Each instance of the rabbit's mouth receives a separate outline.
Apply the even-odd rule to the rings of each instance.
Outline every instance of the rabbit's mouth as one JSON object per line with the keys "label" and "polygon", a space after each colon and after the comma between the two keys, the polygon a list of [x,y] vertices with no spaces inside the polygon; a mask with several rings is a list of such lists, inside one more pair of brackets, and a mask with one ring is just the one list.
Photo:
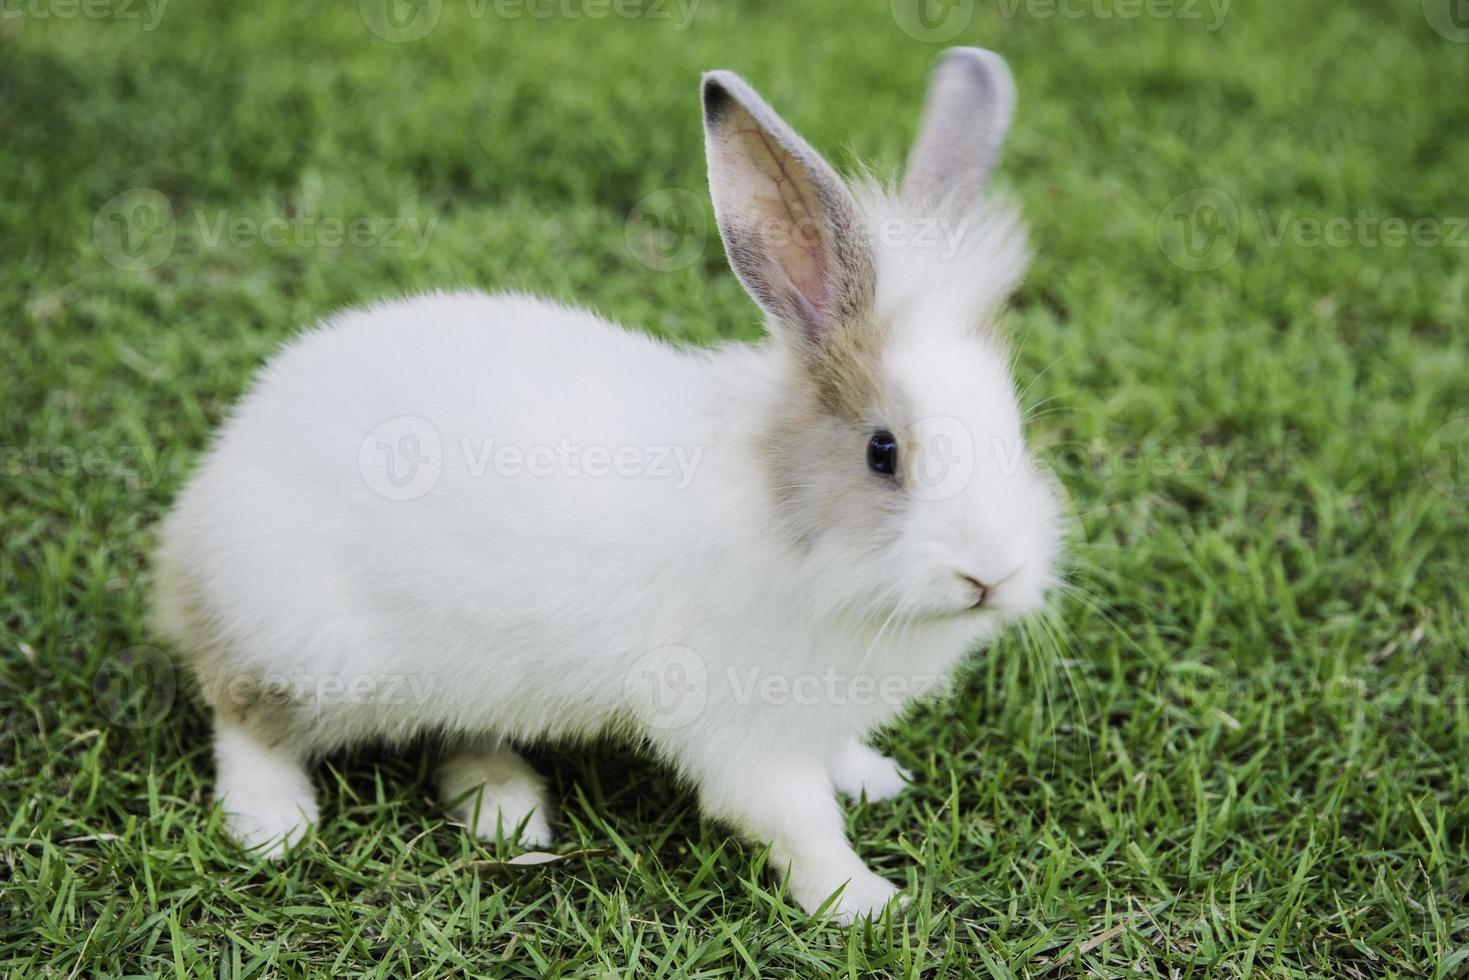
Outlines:
{"label": "rabbit's mouth", "polygon": [[971,611],[983,609],[990,600],[994,587],[966,574],[961,573],[959,577],[971,591],[974,601],[969,607]]}
{"label": "rabbit's mouth", "polygon": [[927,615],[936,620],[963,621],[997,629],[1044,607],[1048,581],[1047,577],[1021,566],[1004,575],[988,579],[965,573],[956,573],[953,586],[934,598]]}
{"label": "rabbit's mouth", "polygon": [[962,572],[957,574],[969,602],[965,612],[985,612],[998,613],[1005,608],[1004,598],[1008,597],[1010,589],[1002,597],[1000,593],[1001,588],[1016,578],[1023,570],[1023,566],[1017,566],[1008,573],[991,580],[982,578]]}

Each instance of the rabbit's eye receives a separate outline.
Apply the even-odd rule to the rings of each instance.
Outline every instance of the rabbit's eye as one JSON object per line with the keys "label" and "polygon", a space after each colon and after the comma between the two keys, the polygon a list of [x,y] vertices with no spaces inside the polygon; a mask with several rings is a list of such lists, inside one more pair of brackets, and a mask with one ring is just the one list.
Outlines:
{"label": "rabbit's eye", "polygon": [[898,446],[892,433],[886,430],[879,430],[870,437],[867,446],[867,464],[872,471],[881,474],[891,476],[896,473],[897,468]]}

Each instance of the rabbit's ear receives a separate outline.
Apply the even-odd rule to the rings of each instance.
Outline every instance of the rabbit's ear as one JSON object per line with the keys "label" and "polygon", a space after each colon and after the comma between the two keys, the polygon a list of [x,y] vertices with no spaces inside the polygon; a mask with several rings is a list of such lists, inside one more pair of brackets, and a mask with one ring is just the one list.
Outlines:
{"label": "rabbit's ear", "polygon": [[726,70],[704,75],[702,94],[710,188],[720,232],[732,268],[750,294],[794,340],[807,347],[820,348],[839,324],[871,305],[873,274],[869,241],[858,229],[857,207],[851,194],[833,168],[808,144],[739,76]]}
{"label": "rabbit's ear", "polygon": [[902,193],[909,206],[968,210],[984,190],[1012,120],[1016,98],[1014,81],[1004,60],[996,53],[977,48],[955,47],[945,52],[933,73],[923,119],[907,167]]}

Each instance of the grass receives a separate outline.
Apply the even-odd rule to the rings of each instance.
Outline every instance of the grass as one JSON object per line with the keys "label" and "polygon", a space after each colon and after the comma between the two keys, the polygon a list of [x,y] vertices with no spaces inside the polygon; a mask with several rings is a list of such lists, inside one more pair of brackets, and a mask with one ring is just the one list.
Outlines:
{"label": "grass", "polygon": [[[0,8],[0,312],[5,352],[0,368],[0,970],[27,976],[851,976],[1462,977],[1469,958],[1469,583],[1469,317],[1469,99],[1469,47],[1433,29],[1434,2],[1238,4],[1220,22],[1110,4],[979,3],[957,41],[1000,49],[1016,68],[1022,104],[1001,172],[1031,218],[1038,257],[1012,317],[1034,439],[1060,471],[1081,528],[1059,632],[1014,635],[975,656],[950,698],[918,708],[883,741],[918,778],[902,800],[848,810],[858,850],[913,895],[908,912],[867,928],[817,928],[783,901],[754,849],[698,818],[691,795],[630,749],[542,747],[533,754],[562,800],[561,863],[518,869],[447,822],[433,802],[427,751],[337,758],[322,771],[324,822],[310,847],[276,868],[232,848],[209,805],[208,721],[180,677],[124,705],[110,699],[148,635],[142,621],[151,527],[262,358],[303,325],[344,304],[457,283],[532,290],[586,303],[638,328],[692,342],[757,335],[758,321],[711,237],[686,267],[663,272],[642,261],[640,199],[671,187],[704,195],[695,80],[705,67],[740,69],[821,149],[891,170],[903,160],[935,44],[906,36],[889,4],[703,0],[693,20],[588,16],[579,2],[547,18],[452,0],[426,38],[390,44],[365,28],[377,6],[172,3],[149,29],[149,7],[33,0]],[[365,244],[323,245],[321,218],[366,219]],[[119,252],[118,219],[129,220],[156,252]],[[1394,247],[1386,217],[1439,231]],[[424,248],[388,237],[392,218],[429,230]],[[270,245],[250,235],[285,225]]]}

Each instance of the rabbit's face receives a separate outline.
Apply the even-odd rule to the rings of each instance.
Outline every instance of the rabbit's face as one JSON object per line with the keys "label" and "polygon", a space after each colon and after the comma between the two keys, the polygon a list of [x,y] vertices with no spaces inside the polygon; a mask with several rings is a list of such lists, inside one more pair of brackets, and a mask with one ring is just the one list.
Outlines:
{"label": "rabbit's face", "polygon": [[[1061,537],[1059,504],[1053,479],[1036,465],[1022,439],[1021,416],[1003,352],[985,335],[965,330],[941,331],[926,325],[893,322],[870,338],[873,359],[858,358],[848,349],[844,365],[804,362],[796,369],[802,391],[790,399],[808,410],[785,417],[766,437],[771,488],[787,530],[809,559],[808,572],[837,606],[862,614],[909,619],[973,615],[978,630],[1037,609],[1051,583]],[[839,392],[822,383],[833,374],[842,378]]]}
{"label": "rabbit's face", "polygon": [[1023,441],[1019,408],[1003,354],[982,336],[958,336],[897,344],[886,358],[870,447],[877,458],[894,460],[886,489],[894,499],[887,507],[895,516],[883,564],[884,587],[902,614],[918,616],[973,613],[1004,619],[1037,609],[1050,583],[1059,539],[1059,512],[1051,478],[1037,468]]}

